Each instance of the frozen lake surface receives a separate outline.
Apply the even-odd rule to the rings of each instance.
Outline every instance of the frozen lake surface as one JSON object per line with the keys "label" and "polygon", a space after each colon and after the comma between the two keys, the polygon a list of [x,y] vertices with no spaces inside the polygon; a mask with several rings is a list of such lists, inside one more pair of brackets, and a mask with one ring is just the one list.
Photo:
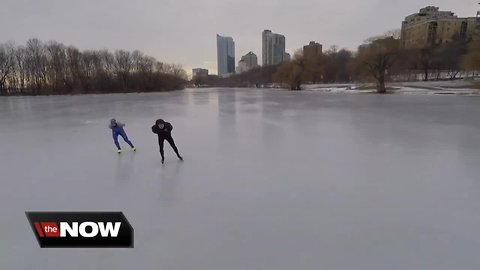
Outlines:
{"label": "frozen lake surface", "polygon": [[[356,269],[423,270],[480,269],[480,97],[421,95],[334,94],[264,90],[199,89],[157,94],[142,94],[52,97],[18,97],[0,98],[0,269],[82,270],[86,269],[237,270],[323,269],[336,270]],[[135,230],[135,249],[40,249],[23,211],[123,211]],[[166,144],[166,164],[161,166],[156,137],[149,130],[156,118],[164,118],[174,125],[173,135],[186,162],[178,162],[170,147]],[[112,116],[127,124],[126,131],[138,149],[137,153],[127,152],[117,156],[107,125]]]}

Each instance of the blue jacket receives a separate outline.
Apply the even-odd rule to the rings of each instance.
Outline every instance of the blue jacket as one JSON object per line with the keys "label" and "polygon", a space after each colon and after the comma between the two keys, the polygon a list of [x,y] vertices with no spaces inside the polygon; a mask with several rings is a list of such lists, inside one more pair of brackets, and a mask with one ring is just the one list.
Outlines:
{"label": "blue jacket", "polygon": [[120,122],[116,122],[116,123],[112,125],[113,124],[109,124],[109,128],[111,129],[113,133],[123,133],[125,132],[123,128],[124,126],[125,128],[125,124]]}

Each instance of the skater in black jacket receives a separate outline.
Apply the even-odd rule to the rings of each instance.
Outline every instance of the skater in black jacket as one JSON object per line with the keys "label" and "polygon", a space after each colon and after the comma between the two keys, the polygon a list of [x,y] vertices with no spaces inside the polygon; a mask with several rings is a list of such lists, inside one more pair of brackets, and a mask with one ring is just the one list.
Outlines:
{"label": "skater in black jacket", "polygon": [[183,161],[183,158],[181,157],[171,134],[173,127],[171,124],[161,119],[158,119],[155,124],[152,128],[152,132],[158,135],[158,140],[160,149],[160,153],[162,158],[162,164],[164,164],[165,157],[164,156],[164,141],[167,140],[167,141],[171,146],[177,155],[178,158]]}

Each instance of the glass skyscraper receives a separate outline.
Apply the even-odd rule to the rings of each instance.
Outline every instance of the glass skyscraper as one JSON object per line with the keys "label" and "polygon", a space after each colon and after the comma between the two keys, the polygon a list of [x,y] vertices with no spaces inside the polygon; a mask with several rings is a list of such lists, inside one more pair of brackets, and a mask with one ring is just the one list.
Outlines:
{"label": "glass skyscraper", "polygon": [[221,76],[227,75],[235,72],[235,45],[234,41],[232,37],[227,37],[221,36],[217,34],[217,55],[218,71],[218,75]]}

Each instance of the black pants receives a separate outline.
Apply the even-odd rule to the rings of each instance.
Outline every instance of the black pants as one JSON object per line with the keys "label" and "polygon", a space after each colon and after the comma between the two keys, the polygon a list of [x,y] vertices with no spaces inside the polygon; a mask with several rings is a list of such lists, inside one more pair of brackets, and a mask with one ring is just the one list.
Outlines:
{"label": "black pants", "polygon": [[164,158],[164,141],[166,140],[170,145],[173,149],[179,158],[180,158],[180,155],[178,149],[175,144],[173,137],[169,136],[170,137],[158,137],[159,141],[160,153],[163,160]]}

